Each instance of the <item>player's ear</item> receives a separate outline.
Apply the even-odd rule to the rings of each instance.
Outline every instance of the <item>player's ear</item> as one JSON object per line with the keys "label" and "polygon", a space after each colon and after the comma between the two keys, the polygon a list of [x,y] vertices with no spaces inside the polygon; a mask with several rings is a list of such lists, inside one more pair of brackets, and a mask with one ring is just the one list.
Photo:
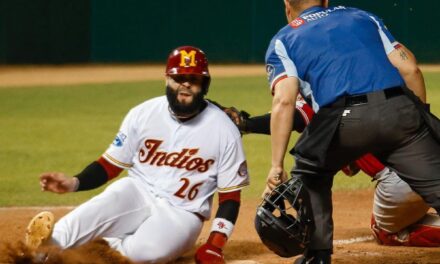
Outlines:
{"label": "player's ear", "polygon": [[169,84],[169,80],[172,78],[168,75],[165,75],[165,81],[164,79],[165,83],[165,87],[166,86]]}
{"label": "player's ear", "polygon": [[285,13],[288,23],[290,23],[292,19],[291,17],[292,15],[291,16],[292,11],[291,8],[292,8],[288,0],[284,0],[285,8]]}

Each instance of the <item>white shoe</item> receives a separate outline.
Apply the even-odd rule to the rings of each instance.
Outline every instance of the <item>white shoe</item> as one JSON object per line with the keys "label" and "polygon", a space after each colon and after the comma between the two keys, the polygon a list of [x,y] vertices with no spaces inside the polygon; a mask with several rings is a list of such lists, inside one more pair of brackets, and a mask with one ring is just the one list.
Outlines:
{"label": "white shoe", "polygon": [[52,212],[45,211],[38,214],[34,217],[32,219],[29,223],[26,229],[25,238],[25,244],[30,250],[34,251],[38,249],[42,244],[50,239],[54,225],[55,218]]}

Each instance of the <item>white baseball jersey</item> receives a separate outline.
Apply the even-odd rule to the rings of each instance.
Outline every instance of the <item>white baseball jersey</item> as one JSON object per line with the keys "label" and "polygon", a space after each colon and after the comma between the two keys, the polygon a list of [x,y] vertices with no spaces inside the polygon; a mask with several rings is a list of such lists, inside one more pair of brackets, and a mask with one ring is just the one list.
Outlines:
{"label": "white baseball jersey", "polygon": [[194,118],[185,122],[178,121],[169,111],[169,106],[166,96],[161,96],[147,101],[131,109],[125,118],[114,141],[106,151],[103,156],[107,161],[121,168],[128,169],[129,177],[139,178],[143,184],[142,188],[154,195],[166,199],[173,205],[188,211],[201,214],[205,219],[209,219],[211,209],[212,197],[216,190],[220,192],[228,192],[237,190],[249,184],[246,162],[239,131],[223,111],[209,102],[206,108]]}

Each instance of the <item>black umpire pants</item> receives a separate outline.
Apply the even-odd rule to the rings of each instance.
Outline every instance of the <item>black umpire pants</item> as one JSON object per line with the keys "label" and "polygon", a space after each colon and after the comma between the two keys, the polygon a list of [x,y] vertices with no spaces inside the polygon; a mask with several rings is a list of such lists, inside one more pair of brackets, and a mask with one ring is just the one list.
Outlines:
{"label": "black umpire pants", "polygon": [[415,103],[400,90],[394,88],[339,100],[331,106],[320,109],[304,132],[301,136],[291,153],[294,154],[296,163],[291,172],[292,176],[301,178],[310,196],[316,231],[312,235],[309,250],[333,249],[332,191],[333,177],[339,169],[367,153],[373,153],[386,165],[396,171],[401,178],[433,208],[440,212],[440,145],[429,131],[423,118]]}

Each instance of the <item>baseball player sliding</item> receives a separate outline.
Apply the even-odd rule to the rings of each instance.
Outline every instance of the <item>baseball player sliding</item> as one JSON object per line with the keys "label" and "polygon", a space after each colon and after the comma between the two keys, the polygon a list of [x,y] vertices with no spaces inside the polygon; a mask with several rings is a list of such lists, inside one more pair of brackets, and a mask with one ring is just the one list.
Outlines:
{"label": "baseball player sliding", "polygon": [[47,240],[64,249],[78,246],[98,237],[103,237],[112,248],[134,261],[145,263],[159,263],[170,262],[192,248],[201,231],[203,222],[210,218],[213,193],[219,191],[219,205],[208,240],[195,252],[196,263],[225,263],[222,250],[231,234],[239,212],[241,189],[249,183],[245,157],[239,132],[233,123],[220,109],[204,99],[210,83],[207,58],[200,49],[188,45],[174,49],[169,56],[166,71],[166,95],[148,100],[130,110],[124,120],[114,141],[99,159],[93,162],[75,177],[69,177],[59,172],[43,173],[40,177],[41,190],[57,193],[64,193],[94,189],[119,175],[124,170],[128,170],[128,176],[114,182],[100,194],[76,208],[53,225],[53,215],[49,212],[42,212],[31,220],[26,232],[26,244],[35,251]]}
{"label": "baseball player sliding", "polygon": [[[371,154],[367,154],[351,164],[342,169],[346,175],[352,176],[361,170],[372,178],[377,181],[374,197],[373,211],[371,223],[371,229],[376,240],[380,244],[391,246],[409,246],[432,247],[440,247],[440,216],[428,213],[429,207],[418,194],[411,190],[408,184],[402,180],[396,173],[385,166]],[[236,124],[242,133],[247,133],[270,134],[270,113],[265,115],[252,117],[244,111],[239,112],[235,107],[228,108],[222,107],[225,112],[229,115]],[[300,114],[294,114],[295,121],[292,130],[301,133],[310,122],[313,117],[314,113],[311,107],[300,97],[297,98],[295,111]]]}

